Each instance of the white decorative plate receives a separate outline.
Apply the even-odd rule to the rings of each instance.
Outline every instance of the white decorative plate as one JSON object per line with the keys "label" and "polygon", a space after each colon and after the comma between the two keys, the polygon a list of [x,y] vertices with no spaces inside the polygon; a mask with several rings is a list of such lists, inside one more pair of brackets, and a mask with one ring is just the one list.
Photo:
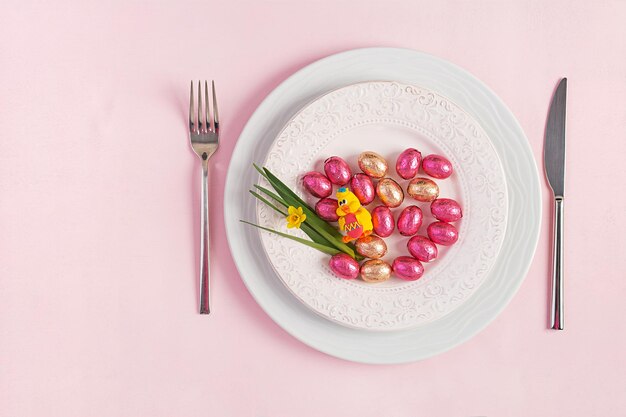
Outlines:
{"label": "white decorative plate", "polygon": [[[267,232],[261,232],[261,238],[269,259],[278,275],[295,296],[319,314],[343,325],[370,330],[397,330],[431,322],[451,312],[469,298],[480,286],[494,263],[504,237],[507,207],[506,188],[503,171],[497,154],[484,131],[470,115],[448,99],[426,88],[394,82],[368,82],[351,85],[326,94],[308,105],[287,123],[270,148],[265,163],[267,167],[313,206],[317,200],[301,189],[301,176],[312,169],[323,173],[323,161],[330,156],[339,155],[348,161],[354,171],[358,171],[357,156],[364,150],[375,151],[386,158],[390,166],[389,175],[405,189],[409,181],[395,175],[395,161],[399,153],[410,147],[418,148],[424,156],[434,153],[446,156],[453,164],[455,172],[450,178],[437,181],[442,197],[453,198],[461,203],[464,213],[463,219],[455,224],[459,231],[459,242],[448,248],[440,246],[438,259],[425,265],[426,272],[420,280],[408,282],[395,278],[383,283],[369,284],[359,280],[342,280],[333,275],[328,266],[329,256],[301,244]],[[284,217],[259,201],[257,208],[259,224],[276,230],[287,231]],[[385,240],[390,250],[385,258],[390,264],[396,256],[409,255],[406,246],[407,238],[395,233]],[[424,222],[418,234],[426,235],[426,226],[433,221],[428,204],[415,201],[407,196],[402,206],[392,210],[395,219],[406,205],[419,205],[424,213]],[[368,208],[382,204],[376,199]],[[302,231],[289,232],[306,237]]]}
{"label": "white decorative plate", "polygon": [[[402,363],[423,359],[450,349],[471,338],[497,317],[519,288],[530,266],[539,234],[541,210],[541,198],[537,168],[528,142],[521,128],[509,110],[491,90],[466,71],[442,59],[408,49],[386,48],[367,48],[345,52],[322,59],[295,73],[272,92],[256,110],[240,136],[230,162],[224,198],[226,231],[232,254],[242,279],[257,302],[277,324],[302,342],[325,353],[349,360],[368,363]],[[467,300],[448,314],[414,328],[389,332],[377,332],[351,328],[334,322],[314,313],[287,289],[268,260],[258,231],[242,223],[238,219],[255,220],[257,215],[255,201],[248,193],[249,187],[258,180],[258,174],[252,167],[252,162],[264,162],[270,148],[288,121],[311,101],[331,91],[353,84],[372,80],[395,80],[401,83],[420,86],[450,99],[468,113],[484,130],[502,162],[507,189],[507,225],[499,254],[483,282]]]}

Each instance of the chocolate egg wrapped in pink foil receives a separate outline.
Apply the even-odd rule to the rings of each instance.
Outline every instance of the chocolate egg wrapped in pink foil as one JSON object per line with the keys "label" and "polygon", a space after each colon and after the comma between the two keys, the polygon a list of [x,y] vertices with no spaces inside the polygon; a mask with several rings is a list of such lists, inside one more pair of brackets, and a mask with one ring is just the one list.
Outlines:
{"label": "chocolate egg wrapped in pink foil", "polygon": [[388,165],[385,159],[380,155],[374,152],[370,151],[365,151],[360,154],[358,158],[358,164],[361,171],[373,178],[383,178],[386,174],[388,169]]}
{"label": "chocolate egg wrapped in pink foil", "polygon": [[384,261],[380,259],[373,259],[364,262],[361,266],[360,273],[363,280],[370,283],[375,283],[387,281],[391,277],[392,269],[391,265]]}
{"label": "chocolate egg wrapped in pink foil", "polygon": [[406,236],[412,236],[416,234],[418,230],[422,223],[423,216],[422,211],[419,207],[412,205],[404,208],[398,218],[397,223],[397,228],[401,235]]}
{"label": "chocolate egg wrapped in pink foil", "polygon": [[451,224],[444,222],[439,221],[430,224],[427,229],[427,233],[431,241],[437,244],[448,246],[453,245],[458,239],[458,232],[456,228]]}
{"label": "chocolate egg wrapped in pink foil", "polygon": [[373,230],[375,234],[381,237],[386,237],[390,236],[393,232],[395,228],[395,223],[393,215],[391,211],[387,206],[382,205],[374,208],[371,213],[372,220],[373,226]]}
{"label": "chocolate egg wrapped in pink foil", "polygon": [[399,156],[396,163],[396,171],[401,178],[405,179],[410,179],[416,176],[421,162],[422,158],[421,152],[413,148],[409,148],[402,152]]}
{"label": "chocolate egg wrapped in pink foil", "polygon": [[323,220],[333,222],[337,221],[339,217],[336,212],[338,208],[338,202],[336,199],[328,198],[323,198],[316,203],[315,207],[315,211],[318,216]]}
{"label": "chocolate egg wrapped in pink foil", "polygon": [[444,179],[449,177],[453,174],[453,169],[452,165],[449,160],[444,157],[439,155],[432,154],[423,158],[422,163],[422,168],[426,174],[432,177],[439,179]]}
{"label": "chocolate egg wrapped in pink foil", "polygon": [[403,280],[410,281],[414,281],[418,279],[422,276],[424,272],[424,268],[420,261],[412,257],[408,256],[400,256],[393,261],[392,267],[394,275]]}
{"label": "chocolate egg wrapped in pink foil", "polygon": [[361,255],[367,258],[378,259],[384,256],[387,252],[387,245],[383,239],[375,235],[371,235],[359,238],[355,244],[356,251]]}
{"label": "chocolate egg wrapped in pink foil", "polygon": [[394,208],[400,206],[404,199],[404,193],[401,187],[397,182],[390,178],[382,178],[378,183],[376,187],[376,193],[383,204],[389,207]]}
{"label": "chocolate egg wrapped in pink foil", "polygon": [[448,222],[452,222],[460,220],[462,217],[462,211],[461,207],[455,200],[446,198],[438,198],[432,202],[430,208],[431,212],[435,218],[441,221]]}
{"label": "chocolate egg wrapped in pink foil", "polygon": [[330,269],[339,277],[345,279],[354,279],[358,277],[360,269],[360,267],[357,261],[348,255],[344,253],[334,254],[330,259],[329,264]]}
{"label": "chocolate egg wrapped in pink foil", "polygon": [[345,160],[337,156],[333,156],[325,160],[324,165],[324,170],[326,175],[331,182],[336,185],[341,186],[346,185],[349,181],[352,174],[349,166]]}
{"label": "chocolate egg wrapped in pink foil", "polygon": [[303,176],[302,181],[304,188],[311,194],[316,197],[320,198],[324,198],[330,196],[332,192],[332,184],[328,178],[324,175],[318,172],[312,171],[307,173]]}
{"label": "chocolate egg wrapped in pink foil", "polygon": [[417,235],[419,236],[413,236],[407,243],[407,248],[410,254],[417,259],[422,262],[429,262],[437,258],[438,252],[437,246],[431,240],[426,237]]}
{"label": "chocolate egg wrapped in pink foil", "polygon": [[350,181],[350,189],[356,196],[359,200],[362,205],[367,205],[371,203],[376,196],[375,188],[372,179],[367,175],[362,173],[358,173],[353,175]]}

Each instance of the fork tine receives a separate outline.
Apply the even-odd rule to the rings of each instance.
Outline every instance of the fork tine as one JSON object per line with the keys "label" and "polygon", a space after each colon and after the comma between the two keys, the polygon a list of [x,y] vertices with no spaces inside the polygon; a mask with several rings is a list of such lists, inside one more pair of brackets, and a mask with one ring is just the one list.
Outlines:
{"label": "fork tine", "polygon": [[199,132],[201,132],[206,131],[206,127],[203,115],[203,110],[202,112],[203,105],[206,106],[206,103],[203,103],[201,92],[201,83],[202,82],[198,81],[198,108],[197,112],[198,122],[198,126]]}
{"label": "fork tine", "polygon": [[216,132],[219,130],[219,122],[218,109],[216,95],[215,84],[213,79],[212,81],[212,89],[213,109],[213,122],[214,128]]}
{"label": "fork tine", "polygon": [[208,84],[206,80],[205,81],[205,90],[204,88],[205,96],[205,115],[206,125],[207,131],[213,130],[212,129],[210,113],[210,105],[208,91]]}
{"label": "fork tine", "polygon": [[194,102],[194,100],[193,81],[191,81],[190,96],[189,118],[189,128],[190,132],[194,132]]}

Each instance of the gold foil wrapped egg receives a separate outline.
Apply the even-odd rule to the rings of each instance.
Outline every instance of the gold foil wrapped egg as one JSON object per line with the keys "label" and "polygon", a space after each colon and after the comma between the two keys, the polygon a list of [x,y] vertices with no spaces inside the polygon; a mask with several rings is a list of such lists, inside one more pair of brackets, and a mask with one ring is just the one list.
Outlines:
{"label": "gold foil wrapped egg", "polygon": [[384,158],[378,154],[374,152],[369,151],[365,151],[360,154],[358,160],[358,164],[360,169],[366,174],[373,178],[383,178],[386,174],[388,170],[388,165]]}
{"label": "gold foil wrapped egg", "polygon": [[384,256],[387,252],[387,246],[383,239],[374,235],[370,235],[365,237],[359,238],[356,242],[356,251],[361,255],[367,258],[378,259]]}
{"label": "gold foil wrapped egg", "polygon": [[407,191],[410,196],[416,200],[422,202],[430,202],[434,200],[438,197],[439,193],[439,188],[437,184],[433,181],[429,179],[425,178],[416,178],[411,180],[408,186]]}
{"label": "gold foil wrapped egg", "polygon": [[397,182],[390,178],[382,178],[378,183],[376,188],[376,192],[381,201],[387,206],[393,208],[400,206],[404,199],[404,193],[401,187]]}
{"label": "gold foil wrapped egg", "polygon": [[380,259],[373,259],[364,262],[361,266],[360,273],[363,280],[369,283],[375,283],[387,281],[391,277],[392,269],[391,265],[384,261]]}

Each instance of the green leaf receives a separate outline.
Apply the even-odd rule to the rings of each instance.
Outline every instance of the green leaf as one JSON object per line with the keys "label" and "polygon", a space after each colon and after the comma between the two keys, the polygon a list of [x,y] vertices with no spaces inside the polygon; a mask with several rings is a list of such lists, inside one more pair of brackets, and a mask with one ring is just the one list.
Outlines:
{"label": "green leaf", "polygon": [[309,225],[305,222],[301,224],[301,230],[303,230],[311,239],[317,243],[322,244],[326,246],[328,246],[330,242],[319,233],[313,228]]}
{"label": "green leaf", "polygon": [[295,207],[302,207],[307,217],[305,221],[330,243],[333,246],[352,257],[355,258],[355,251],[347,245],[341,240],[342,236],[338,231],[326,222],[318,217],[312,209],[299,197],[272,174],[269,170],[265,169],[268,179],[279,195],[284,199],[286,203]]}
{"label": "green leaf", "polygon": [[298,242],[302,244],[306,245],[317,250],[330,255],[334,255],[340,253],[338,249],[330,247],[304,239],[268,228],[249,222],[243,220],[239,220],[244,223],[258,228],[281,236]]}
{"label": "green leaf", "polygon": [[[304,232],[315,242],[327,246],[329,242],[309,225],[303,222],[301,226]],[[266,199],[262,196],[255,192],[251,190],[248,191],[257,198],[282,215],[286,217],[288,214],[281,210]]]}
{"label": "green leaf", "polygon": [[317,215],[311,207],[295,193],[266,168],[264,168],[268,180],[280,196],[290,205],[297,207],[301,206],[309,218],[310,213],[311,225],[317,229],[320,228],[324,229],[327,233],[339,239],[342,238],[341,234],[332,226],[317,216]]}
{"label": "green leaf", "polygon": [[269,179],[264,171],[259,166],[254,163],[253,162],[253,166],[260,174],[262,176],[269,181]]}
{"label": "green leaf", "polygon": [[288,187],[277,177],[267,168],[263,167],[265,173],[268,180],[276,190],[281,196],[280,190],[284,191],[292,197],[300,206],[308,208],[309,210],[313,210],[306,202]]}
{"label": "green leaf", "polygon": [[282,198],[266,188],[256,184],[254,184],[254,187],[261,191],[281,204],[286,207],[288,207],[288,206],[284,201]]}
{"label": "green leaf", "polygon": [[[291,205],[295,207],[302,206],[307,218],[303,224],[309,226],[314,230],[331,245],[339,249],[357,260],[365,259],[356,252],[353,244],[345,244],[342,240],[342,236],[337,229],[319,217],[310,206],[288,187],[267,168],[262,168],[253,163],[254,168],[258,171],[261,176],[265,178],[280,195],[280,197],[261,186],[255,185],[255,187],[263,191],[267,191],[272,198],[280,198],[286,206]],[[312,239],[314,238],[307,232]]]}
{"label": "green leaf", "polygon": [[251,190],[249,190],[250,193],[258,199],[282,215],[286,217],[288,214],[281,210],[262,196],[255,192]]}

